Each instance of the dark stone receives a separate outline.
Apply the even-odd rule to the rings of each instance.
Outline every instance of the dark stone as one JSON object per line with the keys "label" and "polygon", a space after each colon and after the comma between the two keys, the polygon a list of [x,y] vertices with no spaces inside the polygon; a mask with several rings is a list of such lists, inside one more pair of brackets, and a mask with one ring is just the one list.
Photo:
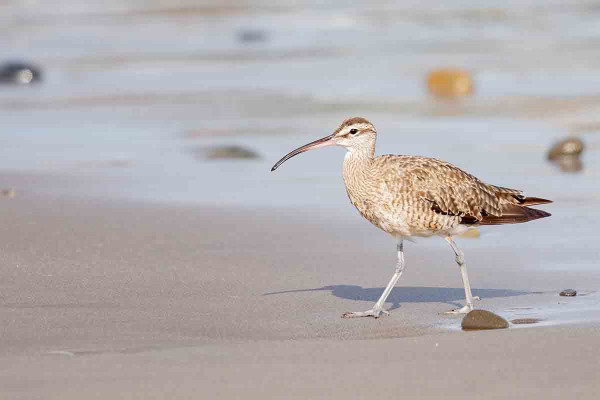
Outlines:
{"label": "dark stone", "polygon": [[237,34],[238,40],[243,43],[247,43],[262,42],[266,41],[267,35],[265,31],[253,29],[246,29],[240,30]]}
{"label": "dark stone", "polygon": [[566,289],[560,292],[560,296],[568,297],[572,297],[577,295],[577,291],[573,289]]}
{"label": "dark stone", "polygon": [[39,69],[34,66],[24,63],[11,62],[0,65],[0,83],[17,84],[22,84],[24,85],[41,81],[41,73]]}
{"label": "dark stone", "polygon": [[501,329],[508,328],[509,324],[505,319],[489,311],[485,310],[473,310],[466,315],[463,319],[461,325],[463,330],[473,330],[496,329]]}
{"label": "dark stone", "polygon": [[258,154],[252,150],[240,146],[234,145],[230,145],[226,146],[216,146],[208,148],[198,149],[194,151],[197,157],[199,156],[203,158],[214,160],[223,159],[256,159],[260,158]]}

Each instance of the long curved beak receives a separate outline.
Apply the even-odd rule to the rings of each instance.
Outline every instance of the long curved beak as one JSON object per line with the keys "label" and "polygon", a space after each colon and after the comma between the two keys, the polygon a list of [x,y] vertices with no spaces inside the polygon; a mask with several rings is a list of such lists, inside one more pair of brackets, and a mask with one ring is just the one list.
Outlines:
{"label": "long curved beak", "polygon": [[300,147],[294,150],[286,155],[281,159],[272,167],[271,171],[275,171],[281,164],[298,154],[305,152],[312,149],[334,145],[337,143],[334,141],[335,133],[334,133],[326,137],[322,138]]}

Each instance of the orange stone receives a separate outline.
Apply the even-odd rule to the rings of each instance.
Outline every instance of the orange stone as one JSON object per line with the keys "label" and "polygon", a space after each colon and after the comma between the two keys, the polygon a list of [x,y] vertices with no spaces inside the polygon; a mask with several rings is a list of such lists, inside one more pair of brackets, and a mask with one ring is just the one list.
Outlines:
{"label": "orange stone", "polygon": [[474,86],[472,78],[470,73],[466,71],[458,69],[439,69],[430,72],[427,77],[427,86],[429,91],[436,96],[446,98],[463,97],[472,94]]}

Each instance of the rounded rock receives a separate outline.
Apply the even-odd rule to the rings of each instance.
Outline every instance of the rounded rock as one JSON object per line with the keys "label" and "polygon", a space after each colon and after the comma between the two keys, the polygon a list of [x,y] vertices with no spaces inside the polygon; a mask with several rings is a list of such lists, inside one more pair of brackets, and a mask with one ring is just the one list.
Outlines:
{"label": "rounded rock", "polygon": [[427,75],[427,87],[430,93],[443,98],[450,98],[463,97],[472,94],[474,90],[473,80],[470,73],[467,71],[456,69],[445,68],[432,71]]}
{"label": "rounded rock", "polygon": [[498,329],[503,329],[508,328],[509,324],[505,319],[498,315],[486,310],[471,310],[463,319],[461,325],[463,330],[475,330]]}
{"label": "rounded rock", "polygon": [[234,145],[227,145],[225,146],[217,146],[205,149],[204,153],[206,158],[211,160],[222,159],[257,159],[261,157],[258,154],[252,150],[240,146]]}
{"label": "rounded rock", "polygon": [[4,83],[25,85],[40,81],[41,79],[41,73],[38,68],[24,63],[12,62],[0,65],[0,82]]}
{"label": "rounded rock", "polygon": [[577,295],[577,291],[573,289],[566,289],[560,292],[560,296],[567,297],[572,297]]}
{"label": "rounded rock", "polygon": [[582,140],[576,137],[570,137],[555,143],[551,148],[548,153],[547,158],[550,160],[559,160],[565,156],[579,156],[584,150],[585,146]]}
{"label": "rounded rock", "polygon": [[237,36],[239,41],[243,43],[251,43],[262,42],[266,41],[267,37],[267,33],[265,31],[256,29],[245,29],[238,31]]}

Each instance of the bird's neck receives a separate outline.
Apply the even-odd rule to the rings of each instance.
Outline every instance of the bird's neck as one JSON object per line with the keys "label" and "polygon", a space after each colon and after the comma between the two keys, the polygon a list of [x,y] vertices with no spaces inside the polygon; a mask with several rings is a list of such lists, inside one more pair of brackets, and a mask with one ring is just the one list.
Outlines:
{"label": "bird's neck", "polygon": [[368,191],[371,183],[372,169],[372,165],[374,158],[374,144],[372,147],[359,149],[349,149],[344,158],[343,175],[346,188],[351,201],[354,203],[355,198],[365,195]]}

